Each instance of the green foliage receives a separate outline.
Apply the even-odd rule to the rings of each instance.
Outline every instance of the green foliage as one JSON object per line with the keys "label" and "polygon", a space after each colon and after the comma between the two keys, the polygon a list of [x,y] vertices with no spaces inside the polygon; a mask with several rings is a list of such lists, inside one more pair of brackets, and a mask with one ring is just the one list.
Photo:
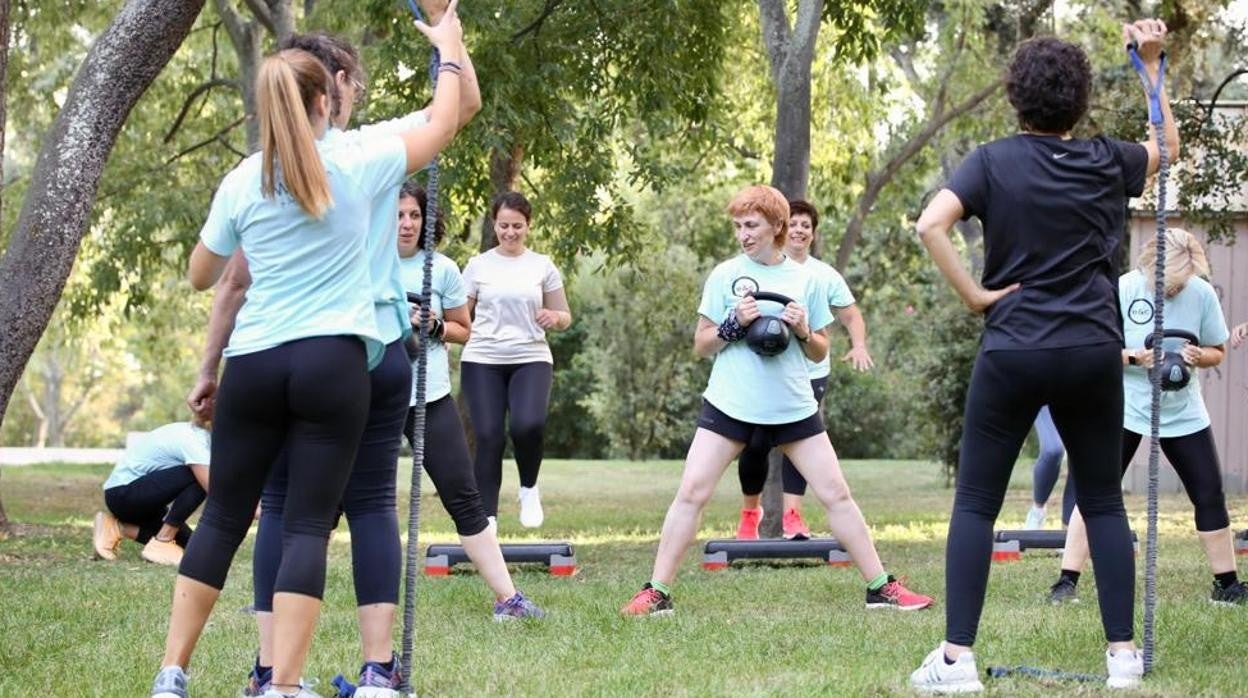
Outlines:
{"label": "green foliage", "polygon": [[545,452],[552,457],[596,459],[608,456],[607,439],[594,419],[587,419],[583,403],[594,391],[596,376],[592,364],[587,358],[587,341],[590,337],[589,326],[585,313],[589,308],[579,294],[573,294],[569,300],[575,321],[567,331],[547,333],[554,362],[553,382],[544,443]]}
{"label": "green foliage", "polygon": [[924,454],[941,462],[950,478],[956,472],[961,445],[961,437],[966,396],[983,326],[982,318],[972,313],[949,292],[944,297],[918,312],[922,327],[920,331],[926,342],[914,356],[911,370],[915,380],[922,388],[914,393],[914,410],[921,418]]}
{"label": "green foliage", "polygon": [[838,360],[839,352],[833,358],[823,410],[829,436],[839,456],[845,458],[875,457],[892,458],[913,458],[921,455],[918,435],[914,433],[912,406],[903,396],[911,391],[911,387],[899,384],[905,379],[899,372],[879,370],[863,373]]}
{"label": "green foliage", "polygon": [[703,273],[695,256],[686,248],[671,245],[642,257],[634,267],[602,268],[600,259],[586,259],[574,290],[588,310],[581,319],[595,341],[584,349],[585,360],[595,376],[593,392],[576,400],[592,417],[609,444],[609,456],[634,459],[683,456],[688,445],[711,363],[697,359],[691,348]]}

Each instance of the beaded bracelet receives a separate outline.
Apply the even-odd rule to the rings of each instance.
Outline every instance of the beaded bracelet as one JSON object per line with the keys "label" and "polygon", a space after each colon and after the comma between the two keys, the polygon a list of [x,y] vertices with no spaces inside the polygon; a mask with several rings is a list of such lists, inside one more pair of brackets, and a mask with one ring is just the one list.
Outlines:
{"label": "beaded bracelet", "polygon": [[729,314],[719,326],[717,332],[717,336],[721,339],[729,343],[737,341],[745,337],[747,332],[746,328],[742,327],[738,321],[735,312]]}

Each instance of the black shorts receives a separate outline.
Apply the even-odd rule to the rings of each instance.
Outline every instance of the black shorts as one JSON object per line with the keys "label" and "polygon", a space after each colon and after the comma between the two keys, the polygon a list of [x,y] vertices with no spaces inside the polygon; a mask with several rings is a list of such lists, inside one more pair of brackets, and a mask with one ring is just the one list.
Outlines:
{"label": "black shorts", "polygon": [[765,439],[771,448],[802,440],[826,431],[821,415],[818,410],[808,417],[794,422],[779,424],[755,424],[738,420],[724,413],[708,401],[704,400],[697,421],[697,426],[734,441],[749,443],[752,437]]}

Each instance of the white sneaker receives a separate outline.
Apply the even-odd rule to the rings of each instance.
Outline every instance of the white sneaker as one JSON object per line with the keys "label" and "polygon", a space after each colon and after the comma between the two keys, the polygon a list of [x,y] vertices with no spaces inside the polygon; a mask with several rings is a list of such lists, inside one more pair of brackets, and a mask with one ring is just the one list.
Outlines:
{"label": "white sneaker", "polygon": [[174,665],[163,667],[156,676],[151,692],[151,698],[188,698],[187,688],[190,677],[181,667]]}
{"label": "white sneaker", "polygon": [[1139,687],[1144,671],[1142,653],[1138,650],[1120,650],[1116,652],[1106,650],[1106,659],[1108,678],[1106,684],[1108,688],[1121,689],[1130,689]]}
{"label": "white sneaker", "polygon": [[1033,504],[1026,517],[1024,528],[1026,530],[1038,530],[1043,529],[1046,517],[1046,511],[1043,507],[1038,507]]}
{"label": "white sneaker", "polygon": [[521,525],[527,528],[537,528],[541,526],[544,520],[544,514],[541,503],[538,487],[535,486],[531,488],[519,487],[520,512],[519,517]]}
{"label": "white sneaker", "polygon": [[941,694],[981,692],[985,689],[978,677],[977,669],[973,653],[968,651],[960,655],[955,663],[951,665],[946,663],[944,657],[944,642],[929,654],[919,668],[912,672],[910,679],[911,686],[920,692]]}

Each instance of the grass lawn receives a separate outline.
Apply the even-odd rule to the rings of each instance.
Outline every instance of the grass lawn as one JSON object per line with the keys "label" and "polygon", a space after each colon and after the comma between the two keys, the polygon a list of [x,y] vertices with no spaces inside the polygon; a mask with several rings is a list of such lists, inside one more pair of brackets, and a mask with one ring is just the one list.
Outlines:
{"label": "grass lawn", "polygon": [[[419,581],[415,687],[420,695],[678,695],[909,695],[907,675],[943,636],[943,606],[917,614],[865,610],[863,584],[856,571],[813,565],[745,566],[716,573],[700,570],[700,548],[691,551],[674,594],[678,614],[665,619],[621,619],[616,611],[648,578],[661,519],[680,475],[678,462],[552,462],[544,467],[542,485],[547,521],[540,538],[573,540],[582,571],[574,578],[551,578],[538,569],[516,568],[516,584],[551,613],[545,622],[499,625],[490,620],[490,594],[472,572]],[[91,560],[90,527],[107,466],[5,467],[1,483],[10,516],[23,524],[23,535],[0,543],[0,696],[145,696],[162,654],[173,571],[142,562],[136,544],[124,542],[117,563]],[[1195,536],[1188,502],[1181,496],[1164,498],[1159,571],[1158,665],[1141,695],[1224,696],[1248,694],[1243,652],[1248,610],[1208,604],[1209,575]],[[1027,664],[1083,672],[1104,672],[1103,643],[1090,573],[1081,586],[1082,604],[1056,608],[1042,602],[1059,566],[1055,556],[1033,553],[1018,563],[995,566],[977,648],[981,675],[989,664]],[[943,598],[943,548],[951,495],[934,464],[859,460],[844,466],[889,571],[908,576],[911,587]],[[254,621],[240,610],[250,602],[250,536],[196,653],[192,689],[194,696],[236,696],[255,653]],[[359,658],[345,525],[332,544],[326,602],[307,672],[321,681],[321,693],[339,671],[354,677]],[[726,476],[704,520],[700,539],[732,536],[737,519],[736,478]],[[1098,695],[1104,687],[1011,679],[987,683],[990,693],[1015,695]],[[452,524],[427,486],[420,543],[454,541]],[[516,521],[514,469],[509,468],[500,523],[505,543],[536,539]],[[1029,498],[1026,468],[1020,467],[999,525],[1020,528]],[[1130,497],[1127,505],[1143,540],[1143,498]],[[1243,529],[1246,497],[1231,498],[1233,525]],[[805,514],[812,524],[823,520],[809,497]],[[1137,593],[1142,598],[1142,555]]]}

